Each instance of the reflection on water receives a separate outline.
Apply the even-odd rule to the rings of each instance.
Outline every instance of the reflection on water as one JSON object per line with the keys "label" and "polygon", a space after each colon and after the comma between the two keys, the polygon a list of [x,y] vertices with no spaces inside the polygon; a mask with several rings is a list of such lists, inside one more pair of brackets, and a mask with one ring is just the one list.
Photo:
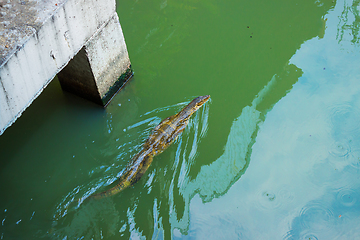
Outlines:
{"label": "reflection on water", "polygon": [[[180,231],[184,233],[188,230],[189,215],[189,207],[190,201],[196,193],[201,195],[204,202],[209,201],[216,197],[224,194],[235,181],[239,179],[244,172],[249,160],[248,158],[253,140],[254,134],[256,134],[257,127],[260,120],[260,112],[256,110],[256,107],[271,89],[275,82],[274,76],[265,87],[259,93],[257,97],[253,100],[252,105],[244,108],[240,116],[233,122],[224,151],[223,155],[209,165],[202,166],[200,171],[195,180],[191,181],[185,172],[192,166],[183,157],[181,170],[182,178],[179,177],[179,183],[178,185],[180,193],[184,199],[185,207],[182,218],[178,219],[175,209],[170,209],[170,218],[172,229],[172,233]],[[190,149],[192,153],[194,148]],[[176,156],[180,158],[180,154]],[[171,205],[177,205],[173,203]]]}
{"label": "reflection on water", "polygon": [[301,210],[298,216],[294,218],[291,224],[292,228],[286,235],[285,239],[307,239],[310,234],[313,239],[357,239],[359,236],[359,229],[358,224],[360,220],[359,215],[360,204],[357,200],[360,196],[358,188],[349,189],[345,188],[339,189],[328,189],[321,198],[308,202]]}
{"label": "reflection on water", "polygon": [[[359,1],[334,1],[229,1],[225,2],[192,0],[185,2],[161,1],[118,1],[126,7],[120,15],[129,48],[136,73],[131,83],[103,110],[81,101],[75,101],[61,91],[48,89],[52,95],[60,96],[56,105],[48,106],[50,97],[39,100],[40,105],[26,118],[27,111],[0,139],[1,157],[0,239],[9,239],[162,239],[359,239],[360,169],[360,80],[358,39],[357,37]],[[136,185],[114,196],[96,201],[77,201],[105,188],[119,177],[131,157],[138,152],[153,128],[164,118],[177,112],[196,94],[210,94],[213,98],[192,117],[188,126],[181,136],[168,150],[156,157],[149,169]],[[125,24],[130,15],[131,23]]]}
{"label": "reflection on water", "polygon": [[358,0],[346,0],[341,2],[343,5],[343,9],[341,15],[338,16],[340,20],[338,24],[337,34],[337,38],[339,43],[344,40],[347,41],[351,41],[351,43],[355,44],[359,44],[360,36],[359,37],[360,21],[360,5],[359,7],[360,1]]}
{"label": "reflection on water", "polygon": [[[360,235],[360,183],[359,179],[360,119],[360,71],[358,64],[360,57],[358,46],[350,39],[342,38],[339,46],[336,36],[339,18],[348,10],[348,4],[357,9],[360,2],[338,1],[336,7],[326,15],[327,27],[323,38],[315,38],[305,42],[290,60],[290,64],[294,64],[304,72],[285,97],[278,101],[266,115],[264,122],[260,126],[251,150],[250,163],[242,177],[231,186],[224,195],[206,202],[201,190],[189,201],[189,233],[185,235],[176,234],[181,238],[202,238],[253,239],[358,239]],[[354,18],[355,28],[359,22]],[[214,167],[213,172],[219,174]]]}

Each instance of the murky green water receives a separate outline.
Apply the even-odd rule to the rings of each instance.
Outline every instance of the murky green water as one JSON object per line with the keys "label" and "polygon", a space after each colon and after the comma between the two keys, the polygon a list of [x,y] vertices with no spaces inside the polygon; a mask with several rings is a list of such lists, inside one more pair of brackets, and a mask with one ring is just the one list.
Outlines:
{"label": "murky green water", "polygon": [[[343,0],[339,1],[198,1],[194,0],[182,1],[161,0],[157,1],[118,1],[118,11],[135,75],[129,84],[113,100],[105,110],[93,104],[62,91],[56,79],[50,85],[17,122],[0,137],[0,193],[1,239],[190,239],[355,239],[360,237],[360,142],[360,74],[359,21],[360,1]],[[212,99],[194,115],[182,136],[169,148],[155,159],[148,171],[136,185],[110,198],[85,202],[78,207],[74,202],[106,187],[117,179],[129,160],[139,149],[152,130],[162,119],[175,113],[195,97],[209,93]]]}

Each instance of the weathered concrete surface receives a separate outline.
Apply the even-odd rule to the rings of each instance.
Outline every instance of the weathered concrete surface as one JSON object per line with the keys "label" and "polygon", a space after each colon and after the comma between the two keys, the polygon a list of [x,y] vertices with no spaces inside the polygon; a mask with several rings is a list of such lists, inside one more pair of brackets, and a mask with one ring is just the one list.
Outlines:
{"label": "weathered concrete surface", "polygon": [[114,92],[118,90],[131,73],[130,68],[130,62],[123,35],[117,14],[115,13],[108,23],[95,35],[89,40],[79,52],[58,75],[62,88],[67,91],[71,92],[90,100],[104,106],[108,103]]}
{"label": "weathered concrete surface", "polygon": [[[115,11],[115,0],[0,0],[0,108],[0,134],[18,118],[21,114],[42,91],[58,72],[62,70],[66,65],[84,46],[96,45],[91,39],[100,38],[107,30],[101,31],[104,27],[110,25],[109,21],[118,21]],[[85,47],[88,56],[95,56],[90,52],[102,50],[96,47]],[[100,71],[94,71],[94,75],[103,74],[104,70],[99,65]],[[129,68],[131,63],[127,60],[124,66],[118,68]],[[90,61],[92,69],[94,66],[91,62],[101,61],[102,57]],[[128,58],[125,43],[121,43],[125,46],[124,54]],[[123,38],[115,41],[124,41]]]}

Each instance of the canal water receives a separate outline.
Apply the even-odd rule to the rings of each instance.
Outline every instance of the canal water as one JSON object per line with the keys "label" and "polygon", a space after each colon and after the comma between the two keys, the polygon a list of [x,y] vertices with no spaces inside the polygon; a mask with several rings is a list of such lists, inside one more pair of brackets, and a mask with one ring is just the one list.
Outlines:
{"label": "canal water", "polygon": [[[62,91],[56,78],[41,95],[0,138],[0,239],[359,239],[360,233],[360,0],[242,1],[191,0],[183,1],[164,0],[144,1],[117,1],[117,7],[135,76],[105,109]],[[106,189],[117,180],[133,155],[137,153],[155,126],[164,118],[176,113],[196,96],[210,94],[212,98],[193,116],[183,134],[163,153],[155,158],[145,175],[133,186],[114,196],[98,200],[81,201],[89,195]]]}

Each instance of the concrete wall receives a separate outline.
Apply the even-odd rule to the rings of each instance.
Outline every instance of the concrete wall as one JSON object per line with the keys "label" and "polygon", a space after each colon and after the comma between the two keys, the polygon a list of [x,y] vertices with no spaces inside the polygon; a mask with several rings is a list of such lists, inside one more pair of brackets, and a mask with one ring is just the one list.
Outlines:
{"label": "concrete wall", "polygon": [[[0,134],[13,123],[41,92],[54,77],[58,73],[68,64],[71,59],[74,64],[79,64],[74,57],[79,51],[87,58],[88,65],[81,68],[92,73],[94,77],[85,83],[97,90],[100,100],[99,104],[106,105],[105,100],[111,98],[107,95],[114,85],[120,85],[118,79],[122,75],[129,76],[130,63],[118,17],[115,11],[115,0],[75,0],[39,1],[33,0],[17,1],[3,0],[0,4],[0,25],[5,22],[5,28],[0,28],[0,43],[2,43],[0,64]],[[63,79],[61,85],[66,87],[66,75],[60,73],[59,78]],[[73,72],[79,71],[75,68]]]}

